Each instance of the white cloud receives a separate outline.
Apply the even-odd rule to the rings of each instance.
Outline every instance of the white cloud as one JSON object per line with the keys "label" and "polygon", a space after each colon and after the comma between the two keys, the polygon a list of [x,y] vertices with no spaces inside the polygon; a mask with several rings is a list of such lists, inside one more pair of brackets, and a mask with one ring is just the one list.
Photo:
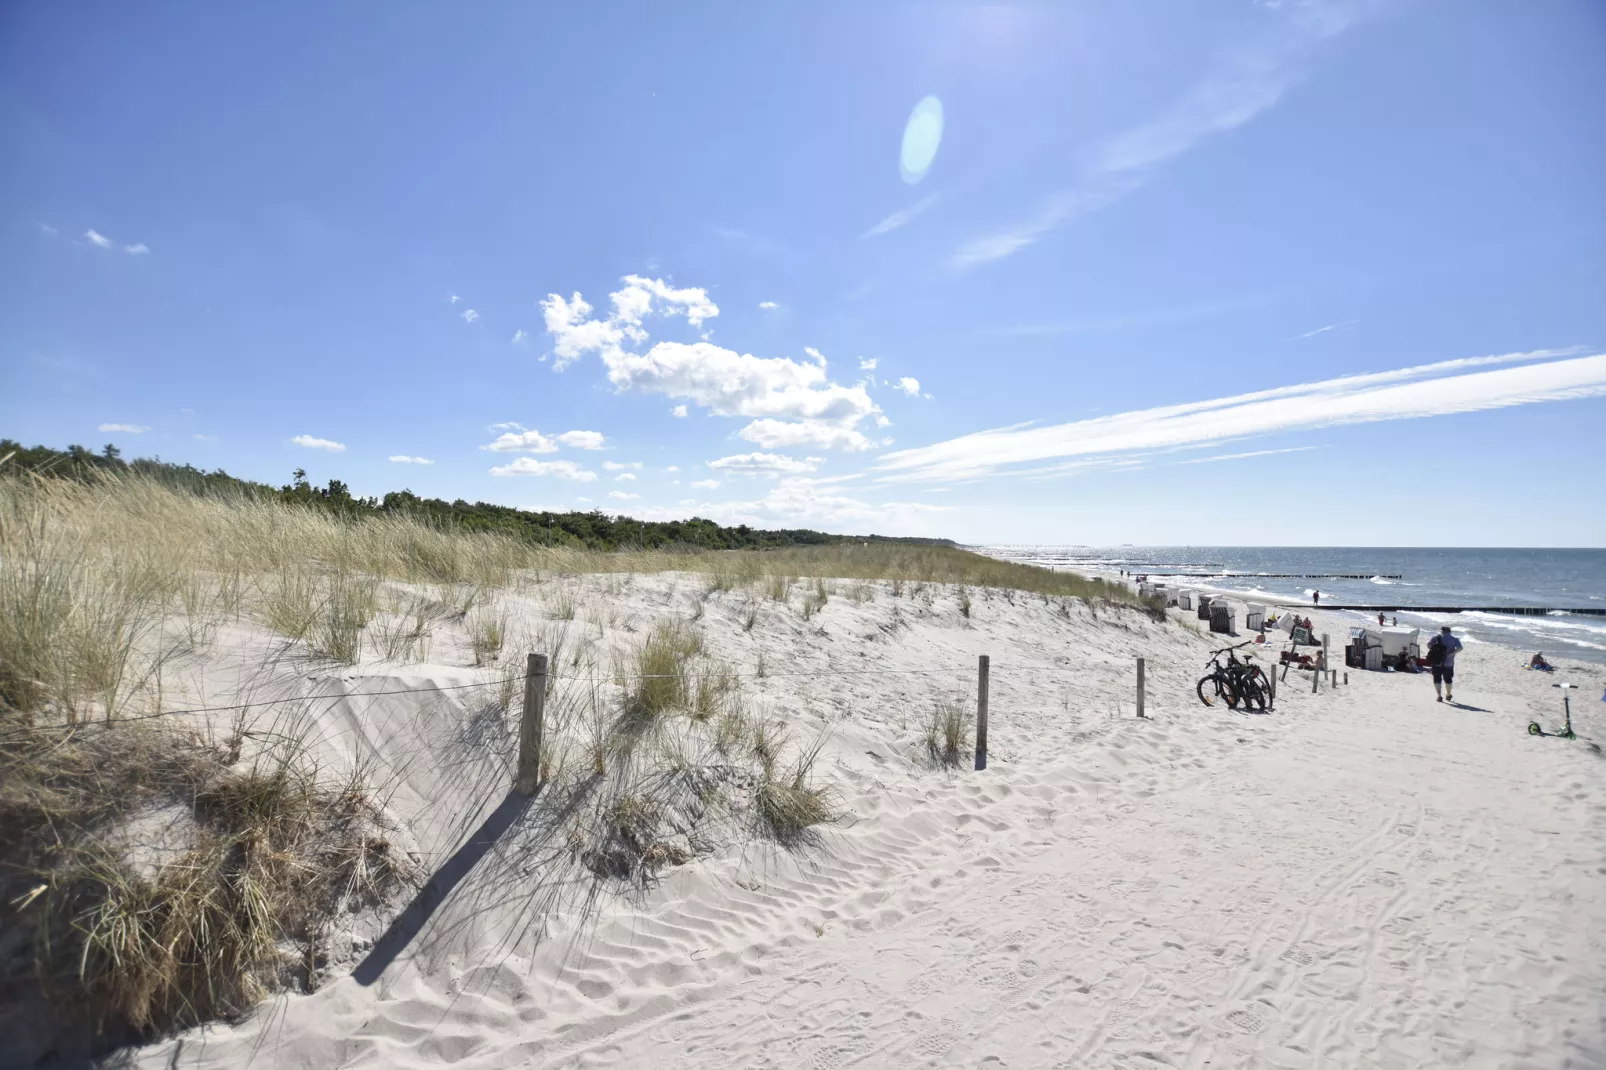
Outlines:
{"label": "white cloud", "polygon": [[681,404],[674,407],[670,410],[673,417],[682,419],[688,417],[688,408],[685,404]]}
{"label": "white cloud", "polygon": [[778,303],[773,301],[760,301],[757,307],[762,310],[774,310],[780,307]]}
{"label": "white cloud", "polygon": [[199,441],[213,442],[218,441],[217,436],[199,433],[193,433],[192,438]]}
{"label": "white cloud", "polygon": [[643,467],[642,462],[619,462],[610,460],[603,462],[602,466],[605,470],[612,471],[616,471],[639,470]]}
{"label": "white cloud", "polygon": [[[837,492],[827,482],[801,477],[784,479],[772,486],[763,498],[744,501],[710,502],[684,499],[671,509],[657,507],[643,509],[637,514],[649,519],[678,519],[693,514],[728,523],[772,524],[778,522],[810,524],[825,527],[847,524],[905,527],[918,526],[933,514],[951,511],[952,507],[900,501],[877,503]],[[704,485],[715,481],[701,481],[698,489],[715,489]]]}
{"label": "white cloud", "polygon": [[[627,347],[645,344],[649,338],[641,323],[657,307],[666,315],[684,314],[693,327],[719,312],[702,289],[673,289],[660,281],[626,275],[626,288],[611,295],[614,311],[605,319],[591,318],[592,308],[578,292],[568,299],[552,293],[542,304],[548,330],[554,339],[555,365],[560,367],[593,351],[601,357],[610,381],[620,393],[659,394],[695,403],[716,415],[793,421],[810,426],[803,440],[848,448],[864,448],[869,443],[851,429],[862,419],[880,412],[862,384],[846,387],[828,380],[824,357],[815,348],[808,349],[812,364],[785,358],[761,358],[708,343],[658,342],[642,354]],[[671,411],[677,416],[686,415],[685,405]]]}
{"label": "white cloud", "polygon": [[860,237],[868,238],[882,235],[901,228],[932,207],[938,202],[938,196],[934,194],[924,198],[905,208],[895,211],[870,228]]}
{"label": "white cloud", "polygon": [[859,365],[860,370],[872,371],[877,369],[878,365],[878,358],[866,358],[860,360]]}
{"label": "white cloud", "polygon": [[490,469],[491,474],[499,476],[521,475],[550,476],[560,479],[582,482],[592,482],[598,478],[595,472],[582,468],[569,460],[539,461],[529,457],[519,457],[509,464]]}
{"label": "white cloud", "polygon": [[767,449],[788,448],[808,446],[825,449],[840,449],[848,452],[869,450],[878,444],[857,430],[818,421],[789,421],[773,419],[760,419],[752,421],[737,433],[741,438]]}
{"label": "white cloud", "polygon": [[520,328],[516,330],[510,342],[515,345],[521,344],[527,337],[527,333],[524,329]]}
{"label": "white cloud", "polygon": [[460,316],[465,322],[471,324],[479,318],[479,315],[475,309],[470,308],[461,313]]}
{"label": "white cloud", "polygon": [[717,489],[721,484],[720,480],[708,479],[703,480],[693,481],[690,485],[695,488],[704,489]]}
{"label": "white cloud", "polygon": [[420,457],[404,455],[392,455],[387,459],[392,463],[423,465],[433,465],[435,462],[431,459]]}
{"label": "white cloud", "polygon": [[622,323],[637,325],[651,311],[654,298],[666,307],[662,311],[668,315],[682,314],[691,326],[698,329],[705,320],[719,316],[719,310],[702,288],[688,288],[676,289],[661,280],[629,275],[624,278],[625,287],[609,296],[615,309],[613,317]]}
{"label": "white cloud", "polygon": [[624,500],[635,500],[640,498],[640,494],[620,491],[610,491],[608,495],[609,499]]}
{"label": "white cloud", "polygon": [[609,362],[609,379],[622,392],[658,393],[684,398],[721,416],[778,417],[824,421],[849,426],[879,410],[861,384],[849,387],[830,382],[822,366],[783,358],[761,358],[706,343],[660,342],[643,355],[620,351]]}
{"label": "white cloud", "polygon": [[103,248],[111,248],[114,244],[112,240],[92,229],[86,231],[85,236],[88,240],[97,246]]}
{"label": "white cloud", "polygon": [[514,421],[509,421],[491,425],[489,430],[494,431],[523,431],[525,429],[521,423]]}
{"label": "white cloud", "polygon": [[507,431],[492,442],[479,448],[495,452],[553,453],[560,447],[554,439],[543,435],[537,430]]}
{"label": "white cloud", "polygon": [[918,380],[912,377],[902,377],[896,383],[895,388],[910,397],[918,397],[920,393],[920,384]]}
{"label": "white cloud", "polygon": [[773,476],[802,474],[816,471],[824,458],[810,457],[799,459],[780,454],[757,452],[747,454],[728,456],[708,462],[708,467],[717,471],[733,474]]}
{"label": "white cloud", "polygon": [[343,452],[347,449],[344,444],[331,440],[304,434],[293,437],[290,441],[294,444],[305,448],[333,452]]}
{"label": "white cloud", "polygon": [[615,476],[613,480],[620,482],[633,482],[637,480],[637,475],[630,472],[624,472]]}
{"label": "white cloud", "polygon": [[149,248],[143,243],[134,243],[136,244],[126,245],[122,248],[127,253],[133,255],[149,254]]}
{"label": "white cloud", "polygon": [[459,295],[453,294],[449,298],[449,302],[454,305],[461,300]]}
{"label": "white cloud", "polygon": [[1312,446],[1302,446],[1277,449],[1271,449],[1216,455],[1207,457],[1187,459],[1178,463],[1190,464],[1205,463],[1249,458],[1314,450],[1320,447]]}
{"label": "white cloud", "polygon": [[671,465],[666,468],[664,472],[671,473],[677,473],[680,471],[679,467],[675,465]]}
{"label": "white cloud", "polygon": [[54,237],[59,234],[59,229],[42,222],[36,224],[45,235]]}
{"label": "white cloud", "polygon": [[140,434],[150,430],[150,426],[119,423],[101,423],[97,429],[102,432],[118,432],[130,434]]}
{"label": "white cloud", "polygon": [[556,436],[557,440],[564,445],[574,448],[589,450],[599,450],[604,448],[605,438],[603,434],[595,431],[577,430],[571,430]]}
{"label": "white cloud", "polygon": [[[1606,395],[1606,353],[1556,361],[1575,350],[1533,352],[1460,359],[1378,373],[1356,375],[1205,401],[1147,409],[1045,427],[1021,425],[980,432],[939,443],[887,454],[877,463],[885,481],[928,480],[977,477],[1011,466],[1070,458],[1118,458],[1148,451],[1198,447],[1239,439],[1343,425],[1464,413],[1517,405]],[[1470,372],[1466,369],[1520,362],[1525,366]],[[1035,473],[1062,471],[1062,467],[1026,470]]]}
{"label": "white cloud", "polygon": [[1197,83],[1154,118],[1116,136],[1101,146],[1072,186],[1046,199],[1033,216],[964,243],[948,260],[952,268],[965,269],[1012,255],[1067,221],[1100,208],[1144,185],[1159,167],[1214,136],[1236,129],[1273,107],[1298,78],[1296,67],[1312,45],[1345,29],[1353,16],[1335,7],[1290,19],[1273,45],[1241,49],[1215,65]]}
{"label": "white cloud", "polygon": [[811,346],[804,346],[804,352],[824,367],[827,363],[826,359],[820,350]]}
{"label": "white cloud", "polygon": [[1353,320],[1323,326],[1300,334],[1298,338],[1303,339],[1310,338],[1325,333],[1333,331],[1346,329],[1355,325],[1359,321]]}

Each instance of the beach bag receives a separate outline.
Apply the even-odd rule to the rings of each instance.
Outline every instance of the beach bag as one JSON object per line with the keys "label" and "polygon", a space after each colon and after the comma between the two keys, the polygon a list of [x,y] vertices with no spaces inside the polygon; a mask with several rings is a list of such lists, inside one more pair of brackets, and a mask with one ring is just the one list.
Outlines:
{"label": "beach bag", "polygon": [[1446,649],[1442,639],[1438,636],[1433,636],[1428,645],[1426,660],[1430,666],[1437,666],[1442,665],[1445,659]]}

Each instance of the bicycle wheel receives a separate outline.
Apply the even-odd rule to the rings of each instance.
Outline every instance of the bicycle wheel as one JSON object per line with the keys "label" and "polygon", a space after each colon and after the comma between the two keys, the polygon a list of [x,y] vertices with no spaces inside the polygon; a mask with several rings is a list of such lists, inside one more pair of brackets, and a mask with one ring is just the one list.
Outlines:
{"label": "bicycle wheel", "polygon": [[1269,708],[1270,694],[1269,681],[1264,672],[1256,665],[1245,670],[1239,683],[1238,689],[1245,709],[1263,711]]}
{"label": "bicycle wheel", "polygon": [[1196,689],[1204,705],[1214,707],[1219,700],[1230,708],[1237,706],[1237,696],[1227,680],[1220,674],[1212,674],[1199,679]]}

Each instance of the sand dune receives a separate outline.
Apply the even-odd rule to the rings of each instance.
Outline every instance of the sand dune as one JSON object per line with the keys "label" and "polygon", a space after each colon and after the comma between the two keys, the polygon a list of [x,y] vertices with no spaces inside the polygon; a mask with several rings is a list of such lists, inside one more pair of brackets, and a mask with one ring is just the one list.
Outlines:
{"label": "sand dune", "polygon": [[[951,589],[898,598],[878,584],[867,602],[835,596],[807,622],[793,608],[768,603],[752,632],[743,629],[743,592],[714,592],[701,622],[711,650],[750,674],[743,688],[800,730],[830,732],[819,773],[838,785],[848,817],[797,851],[738,837],[632,895],[550,887],[515,804],[507,803],[509,741],[454,693],[347,700],[327,709],[324,742],[334,760],[375,752],[400,771],[391,803],[428,871],[440,871],[489,819],[497,833],[410,939],[371,956],[376,931],[353,927],[349,974],[312,995],[280,998],[236,1026],[199,1030],[134,1053],[139,1066],[407,1067],[449,1062],[468,1067],[1114,1067],[1577,1067],[1606,1065],[1606,800],[1600,670],[1563,672],[1589,688],[1573,705],[1578,742],[1528,736],[1527,722],[1560,723],[1559,693],[1504,652],[1469,649],[1462,659],[1457,706],[1435,704],[1427,678],[1351,671],[1349,686],[1313,694],[1291,674],[1269,716],[1200,707],[1191,690],[1212,644],[1190,621],[1153,622],[1133,610],[1061,608],[1034,596],[976,592],[968,621]],[[973,700],[975,655],[992,657],[991,768],[945,774],[924,758],[920,727],[936,699]],[[630,637],[655,615],[687,612],[687,579],[640,576],[604,599],[618,627],[598,629],[603,644]],[[330,681],[353,692],[466,682],[490,676],[439,650],[425,666],[362,666]],[[1133,718],[1133,657],[1149,659],[1149,721]]]}

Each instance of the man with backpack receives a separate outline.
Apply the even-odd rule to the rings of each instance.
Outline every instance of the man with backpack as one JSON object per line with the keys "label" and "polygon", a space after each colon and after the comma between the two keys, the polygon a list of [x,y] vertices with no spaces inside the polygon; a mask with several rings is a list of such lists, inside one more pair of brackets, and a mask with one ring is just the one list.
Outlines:
{"label": "man with backpack", "polygon": [[1452,693],[1455,655],[1463,648],[1461,642],[1453,636],[1450,625],[1443,625],[1440,633],[1429,641],[1426,657],[1431,671],[1437,701],[1454,701]]}

